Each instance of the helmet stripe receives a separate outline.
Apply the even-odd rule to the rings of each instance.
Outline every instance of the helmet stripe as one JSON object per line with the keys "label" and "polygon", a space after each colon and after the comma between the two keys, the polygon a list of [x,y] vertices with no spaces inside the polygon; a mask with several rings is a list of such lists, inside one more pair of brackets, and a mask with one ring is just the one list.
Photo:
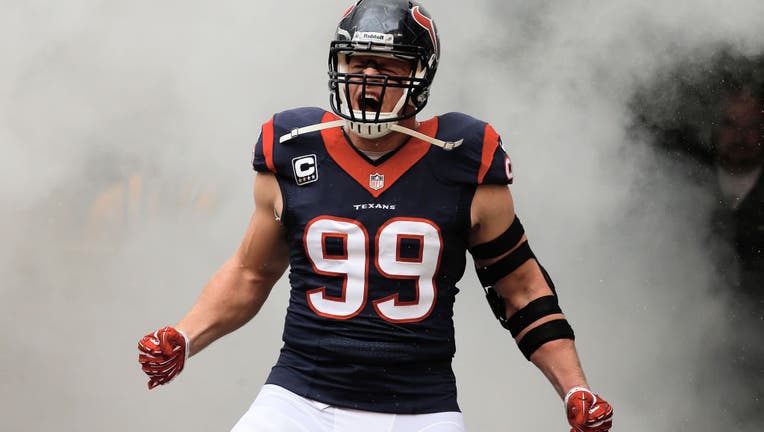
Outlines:
{"label": "helmet stripe", "polygon": [[434,50],[437,56],[439,56],[439,48],[434,25],[433,21],[428,17],[421,12],[419,6],[414,6],[411,11],[413,17],[418,24],[427,30],[430,36]]}
{"label": "helmet stripe", "polygon": [[343,19],[345,18],[355,9],[356,5],[355,3],[348,7],[347,9],[344,13],[341,19]]}

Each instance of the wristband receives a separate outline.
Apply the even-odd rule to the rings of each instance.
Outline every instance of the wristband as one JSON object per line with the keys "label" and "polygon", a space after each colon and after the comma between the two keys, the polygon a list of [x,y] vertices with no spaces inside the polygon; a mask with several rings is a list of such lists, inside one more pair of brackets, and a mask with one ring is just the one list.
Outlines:
{"label": "wristband", "polygon": [[184,361],[189,359],[190,353],[190,340],[183,330],[179,330],[181,329],[176,328],[176,331],[182,336],[183,336],[185,343],[185,356]]}

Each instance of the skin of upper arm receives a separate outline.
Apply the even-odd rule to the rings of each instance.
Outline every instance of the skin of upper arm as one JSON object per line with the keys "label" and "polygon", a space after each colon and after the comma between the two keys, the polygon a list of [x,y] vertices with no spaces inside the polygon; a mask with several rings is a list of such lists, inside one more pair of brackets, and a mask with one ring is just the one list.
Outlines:
{"label": "skin of upper arm", "polygon": [[281,276],[288,265],[288,247],[284,233],[284,227],[276,217],[282,210],[282,202],[280,190],[275,176],[270,173],[258,173],[255,180],[254,193],[255,209],[246,233],[236,254],[240,265],[265,283],[275,283]]}

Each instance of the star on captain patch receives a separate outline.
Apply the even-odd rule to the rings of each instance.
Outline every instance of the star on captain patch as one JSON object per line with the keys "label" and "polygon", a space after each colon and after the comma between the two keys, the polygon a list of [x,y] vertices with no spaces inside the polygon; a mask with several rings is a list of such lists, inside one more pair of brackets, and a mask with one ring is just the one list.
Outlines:
{"label": "star on captain patch", "polygon": [[370,175],[369,182],[369,187],[374,190],[379,190],[383,188],[384,186],[384,175],[377,173],[375,173]]}

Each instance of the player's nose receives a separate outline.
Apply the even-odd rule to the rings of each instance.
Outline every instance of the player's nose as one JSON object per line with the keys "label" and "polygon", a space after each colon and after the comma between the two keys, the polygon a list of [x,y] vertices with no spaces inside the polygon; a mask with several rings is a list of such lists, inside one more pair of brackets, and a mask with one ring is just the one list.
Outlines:
{"label": "player's nose", "polygon": [[363,69],[362,73],[365,75],[383,75],[380,71],[379,66],[376,62],[372,61],[371,61],[367,63]]}

